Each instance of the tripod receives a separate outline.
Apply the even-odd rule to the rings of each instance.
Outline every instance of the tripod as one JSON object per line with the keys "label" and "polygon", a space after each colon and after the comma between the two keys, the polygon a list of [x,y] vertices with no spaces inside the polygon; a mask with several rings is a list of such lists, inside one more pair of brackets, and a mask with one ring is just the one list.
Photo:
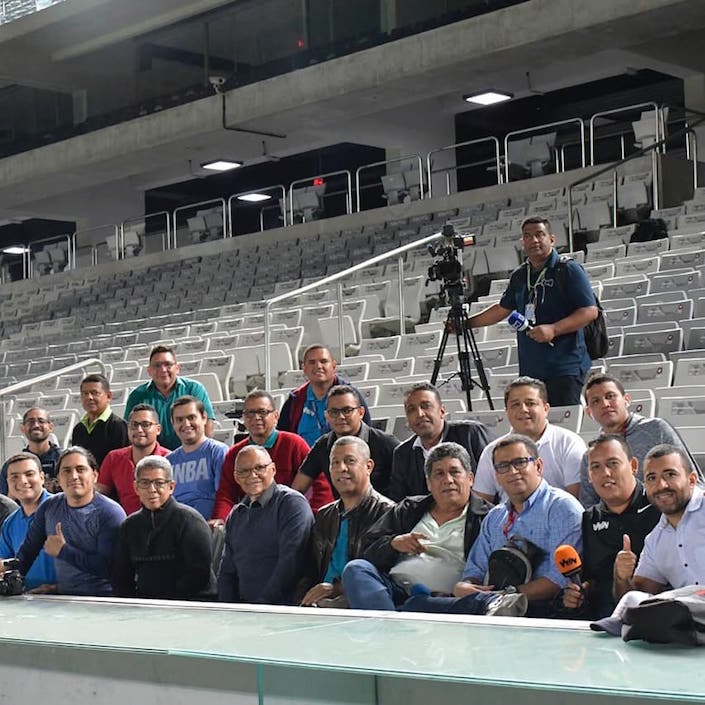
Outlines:
{"label": "tripod", "polygon": [[[438,378],[450,332],[454,331],[459,361],[459,371],[462,388],[465,392],[468,412],[472,410],[471,390],[476,387],[483,389],[490,409],[494,410],[490,389],[484,367],[467,314],[463,306],[461,298],[450,292],[451,304],[445,324],[437,355],[435,359],[431,380],[431,384],[435,385]],[[472,379],[470,361],[471,354],[479,379],[479,383]]]}

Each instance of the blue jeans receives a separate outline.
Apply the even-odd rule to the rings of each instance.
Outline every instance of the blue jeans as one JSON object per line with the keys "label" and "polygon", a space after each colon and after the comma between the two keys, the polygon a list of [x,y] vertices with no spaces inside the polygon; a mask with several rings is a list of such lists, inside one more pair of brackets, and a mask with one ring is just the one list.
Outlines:
{"label": "blue jeans", "polygon": [[356,559],[347,563],[343,571],[342,577],[343,589],[347,600],[350,607],[356,609],[383,610],[394,610],[408,598],[407,592],[386,574],[381,572],[370,562],[362,559]]}
{"label": "blue jeans", "polygon": [[347,564],[343,570],[342,579],[344,592],[350,607],[356,609],[385,610],[394,610],[418,612],[484,615],[488,606],[496,597],[496,593],[490,592],[473,593],[462,598],[448,597],[436,597],[422,594],[409,596],[406,590],[390,578],[388,574],[380,572],[372,563],[363,559],[355,559]]}

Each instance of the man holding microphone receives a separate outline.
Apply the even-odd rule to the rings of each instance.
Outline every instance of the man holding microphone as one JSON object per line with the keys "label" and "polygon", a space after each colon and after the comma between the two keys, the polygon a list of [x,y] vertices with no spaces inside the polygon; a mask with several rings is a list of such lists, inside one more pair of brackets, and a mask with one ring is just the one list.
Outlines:
{"label": "man holding microphone", "polygon": [[575,405],[580,403],[584,377],[592,364],[585,345],[583,328],[598,316],[598,310],[589,279],[580,265],[573,260],[561,261],[554,248],[555,238],[548,220],[538,217],[529,217],[522,224],[522,244],[527,260],[512,273],[508,286],[499,302],[469,318],[470,327],[477,328],[495,324],[515,313],[523,315],[529,325],[524,329],[517,332],[520,374],[540,379],[546,384],[549,404],[553,406]]}

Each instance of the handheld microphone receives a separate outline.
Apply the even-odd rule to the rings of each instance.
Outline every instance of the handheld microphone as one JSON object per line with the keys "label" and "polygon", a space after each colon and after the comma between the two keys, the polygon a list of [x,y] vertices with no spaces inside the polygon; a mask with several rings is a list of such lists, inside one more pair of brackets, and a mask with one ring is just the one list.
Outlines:
{"label": "handheld microphone", "polygon": [[[512,328],[518,332],[522,332],[528,330],[532,330],[533,326],[526,317],[514,309],[507,318],[507,324]],[[548,345],[553,346],[553,342],[549,342]]]}
{"label": "handheld microphone", "polygon": [[557,547],[554,553],[554,561],[560,573],[577,585],[582,586],[580,573],[582,569],[582,564],[581,557],[572,545],[564,544]]}
{"label": "handheld microphone", "polygon": [[533,327],[525,316],[518,312],[517,310],[512,311],[507,319],[507,322],[510,327],[519,332],[524,331]]}

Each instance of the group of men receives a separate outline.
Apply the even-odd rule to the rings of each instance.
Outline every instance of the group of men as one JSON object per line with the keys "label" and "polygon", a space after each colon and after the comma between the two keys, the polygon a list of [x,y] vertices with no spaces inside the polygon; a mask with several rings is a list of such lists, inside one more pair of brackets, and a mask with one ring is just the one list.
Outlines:
{"label": "group of men", "polygon": [[[101,464],[87,448],[75,444],[63,452],[50,442],[51,418],[46,411],[33,407],[22,418],[28,447],[4,465],[8,492],[20,507],[5,520],[0,537],[0,556],[18,556],[28,591],[151,597],[480,614],[605,616],[624,592],[634,587],[655,591],[704,579],[691,531],[697,531],[702,495],[695,466],[675,431],[661,419],[645,419],[629,412],[629,397],[619,381],[605,374],[589,378],[584,390],[587,413],[599,423],[603,433],[586,447],[580,436],[548,422],[548,392],[542,380],[520,376],[505,389],[505,412],[512,430],[498,439],[479,421],[449,421],[438,390],[426,382],[409,386],[403,405],[412,436],[402,443],[365,422],[366,407],[358,390],[337,377],[335,363],[326,347],[316,346],[307,353],[309,385],[297,390],[280,416],[268,391],[253,391],[244,400],[243,421],[247,435],[230,448],[208,436],[210,403],[192,395],[175,396],[175,389],[194,391],[191,380],[179,377],[174,352],[156,348],[152,382],[141,387],[127,410],[127,445],[104,452]],[[79,438],[99,430],[102,443],[117,424],[109,406],[108,382],[89,380]],[[563,577],[553,559],[556,548],[569,543],[584,556],[580,587]],[[222,531],[222,557],[214,556],[216,531]],[[163,445],[173,433],[181,444],[172,450]],[[156,384],[172,374],[171,386],[160,391]]]}
{"label": "group of men", "polygon": [[[152,350],[147,368],[150,379],[129,394],[124,421],[110,411],[111,391],[106,377],[90,374],[80,385],[84,415],[73,430],[71,447],[62,452],[51,442],[51,416],[41,408],[28,409],[21,422],[28,448],[8,460],[0,473],[1,509],[8,515],[0,535],[0,556],[18,556],[28,589],[41,592],[223,600],[238,602],[473,614],[602,617],[631,589],[656,592],[705,580],[705,561],[698,546],[705,514],[698,467],[677,433],[666,421],[629,412],[630,397],[618,379],[603,373],[583,381],[590,364],[583,329],[597,314],[597,304],[584,271],[572,260],[558,257],[548,221],[529,217],[521,228],[527,261],[513,273],[501,302],[470,318],[472,328],[497,322],[516,310],[531,324],[517,333],[521,375],[506,387],[503,401],[510,432],[497,439],[480,421],[449,421],[439,391],[429,383],[412,384],[404,395],[404,411],[412,436],[403,442],[373,426],[361,392],[338,376],[336,362],[325,345],[311,345],[302,356],[306,383],[291,393],[279,412],[269,391],[255,390],[245,397],[242,421],[247,433],[230,448],[212,438],[214,411],[201,384],[182,376],[173,349],[159,345]],[[577,434],[548,422],[549,406],[580,401],[602,430],[587,446]],[[580,585],[564,577],[553,554],[566,543],[583,556]]]}

